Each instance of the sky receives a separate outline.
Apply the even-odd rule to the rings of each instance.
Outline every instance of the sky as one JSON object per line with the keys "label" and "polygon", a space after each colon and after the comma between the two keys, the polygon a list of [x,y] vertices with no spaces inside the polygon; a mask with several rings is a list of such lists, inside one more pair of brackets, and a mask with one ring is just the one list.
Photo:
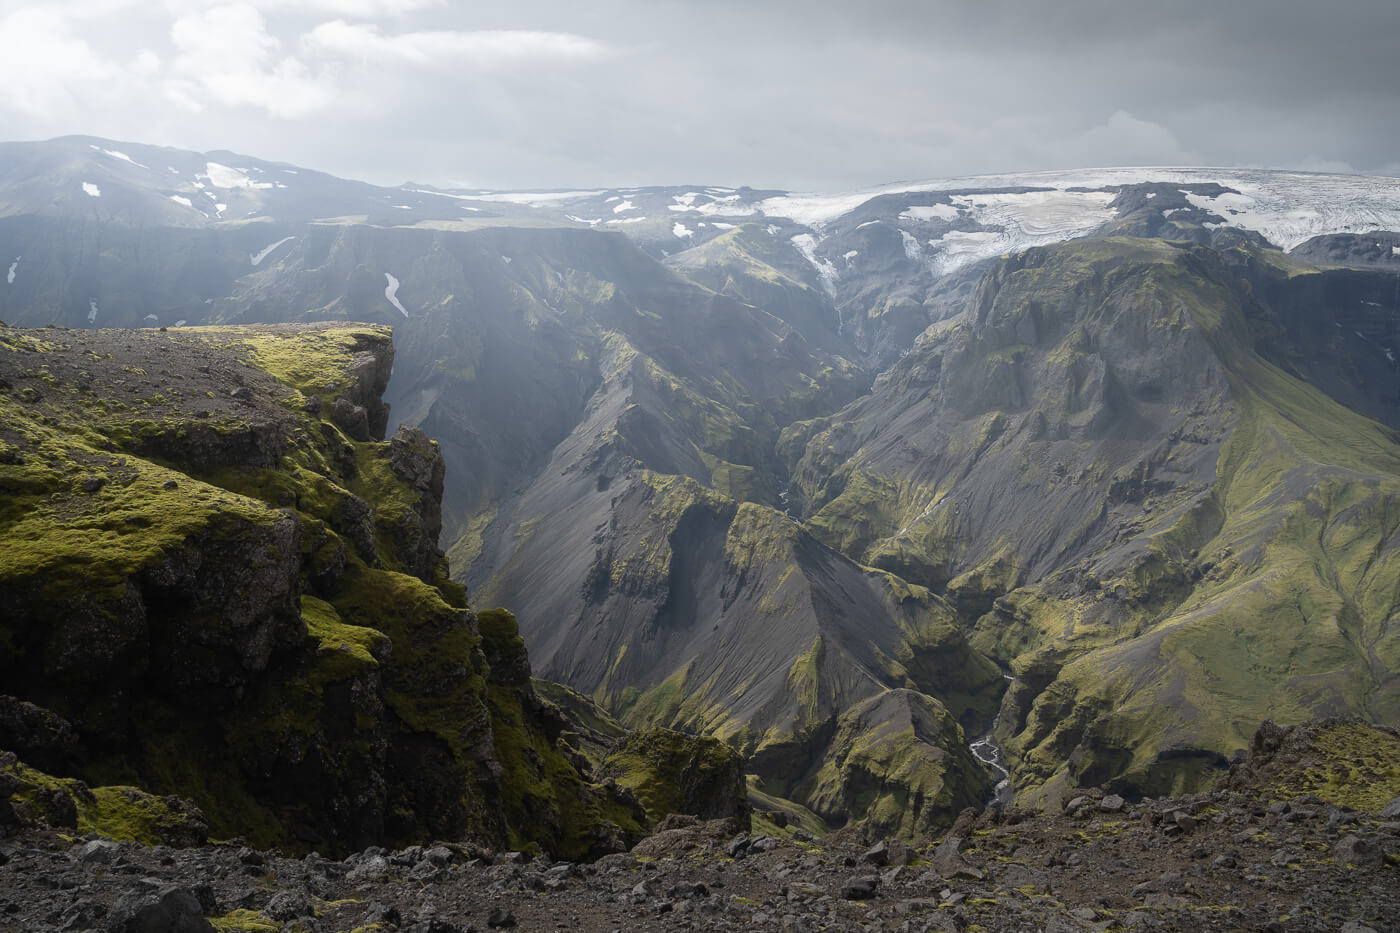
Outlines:
{"label": "sky", "polygon": [[198,150],[226,149],[382,184],[412,182],[491,189],[700,183],[835,192],[900,181],[990,173],[1131,165],[1250,166],[1400,175],[1400,3],[1395,0],[1055,0],[512,0],[490,4],[444,0],[0,0],[0,138],[23,141],[77,133]]}

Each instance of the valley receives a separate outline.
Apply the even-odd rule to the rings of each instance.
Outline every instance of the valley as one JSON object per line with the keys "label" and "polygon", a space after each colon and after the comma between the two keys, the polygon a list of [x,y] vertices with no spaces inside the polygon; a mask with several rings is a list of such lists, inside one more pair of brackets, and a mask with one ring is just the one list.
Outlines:
{"label": "valley", "polygon": [[[1090,787],[1136,799],[1200,792],[1222,775],[1261,722],[1350,715],[1378,724],[1400,720],[1400,305],[1400,183],[1388,179],[1239,170],[1132,169],[955,179],[831,196],[705,186],[529,192],[380,188],[229,153],[202,154],[78,137],[0,147],[0,255],[14,261],[0,290],[0,318],[39,341],[121,341],[119,327],[172,340],[208,326],[392,328],[392,376],[379,372],[381,397],[342,417],[315,361],[294,371],[296,392],[318,392],[351,447],[416,429],[435,441],[444,467],[439,513],[401,543],[419,557],[415,578],[477,611],[504,606],[518,625],[533,676],[565,685],[628,729],[666,728],[718,740],[743,763],[752,798],[809,825],[909,839],[940,835],[1007,776],[1016,807],[1058,808]],[[176,466],[187,444],[133,433],[110,442]],[[7,375],[6,405],[46,391],[37,362]],[[989,734],[1006,773],[984,766],[970,743]],[[439,530],[451,580],[426,564]],[[129,391],[114,373],[98,395]],[[15,515],[4,533],[30,533]]]}

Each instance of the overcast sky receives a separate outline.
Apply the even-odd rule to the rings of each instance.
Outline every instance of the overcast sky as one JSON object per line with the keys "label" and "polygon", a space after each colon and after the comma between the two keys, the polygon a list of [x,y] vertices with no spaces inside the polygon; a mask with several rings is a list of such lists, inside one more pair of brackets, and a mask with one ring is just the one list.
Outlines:
{"label": "overcast sky", "polygon": [[1392,0],[961,0],[499,0],[491,4],[440,0],[0,0],[0,138],[33,140],[78,133],[201,150],[228,149],[385,184],[411,181],[504,188],[698,183],[831,191],[897,181],[983,173],[1123,165],[1245,165],[1400,175],[1400,2]]}

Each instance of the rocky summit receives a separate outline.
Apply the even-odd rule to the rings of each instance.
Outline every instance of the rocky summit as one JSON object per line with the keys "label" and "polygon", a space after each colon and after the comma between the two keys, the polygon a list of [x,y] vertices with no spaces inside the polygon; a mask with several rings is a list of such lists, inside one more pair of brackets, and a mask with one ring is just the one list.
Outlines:
{"label": "rocky summit", "polygon": [[830,196],[715,186],[516,193],[372,186],[244,156],[72,137],[0,147],[0,401],[0,806],[17,928],[440,929],[483,927],[1067,928],[1384,929],[1393,915],[1395,742],[1400,686],[1400,189],[1392,179],[1242,170],[1148,168],[960,178]]}

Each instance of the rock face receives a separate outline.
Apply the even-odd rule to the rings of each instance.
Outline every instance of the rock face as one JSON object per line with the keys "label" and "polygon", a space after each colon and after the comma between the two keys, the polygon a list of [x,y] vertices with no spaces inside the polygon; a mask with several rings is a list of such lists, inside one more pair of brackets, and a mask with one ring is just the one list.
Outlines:
{"label": "rock face", "polygon": [[[345,433],[330,400],[351,402],[371,433],[382,433],[386,410],[379,400],[393,355],[387,329],[356,326],[279,326],[162,332],[0,331],[0,527],[10,543],[0,564],[0,680],[11,694],[0,700],[0,743],[67,777],[51,778],[11,758],[7,779],[28,812],[12,815],[134,839],[198,843],[206,830],[286,847],[341,851],[384,841],[474,837],[492,844],[538,845],[576,857],[618,850],[635,839],[646,818],[626,794],[591,782],[556,742],[569,722],[533,694],[528,661],[511,620],[479,625],[436,547],[444,469],[437,447],[419,430],[402,428],[388,444]],[[87,787],[76,776],[95,784],[119,780],[199,802],[187,811],[131,787]]]}

